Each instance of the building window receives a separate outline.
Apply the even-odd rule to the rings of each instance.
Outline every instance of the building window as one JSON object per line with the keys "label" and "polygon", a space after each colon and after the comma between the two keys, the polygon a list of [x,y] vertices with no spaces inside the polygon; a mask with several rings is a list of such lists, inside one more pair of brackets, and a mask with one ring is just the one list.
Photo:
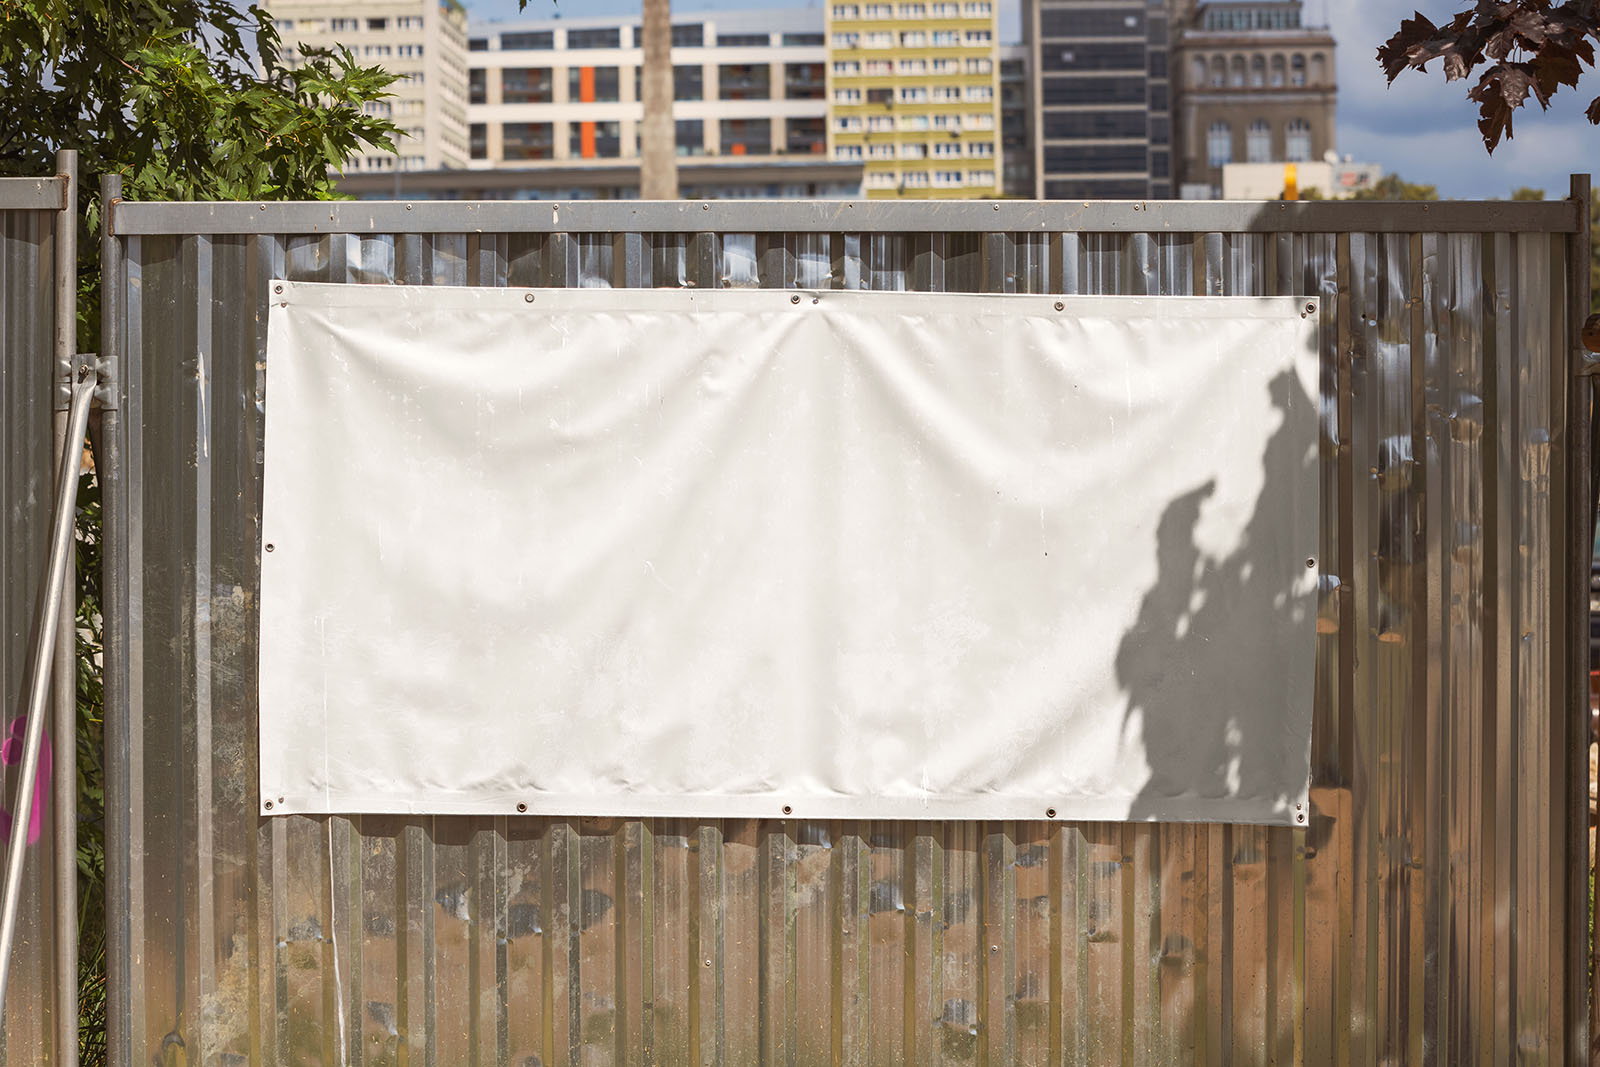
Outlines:
{"label": "building window", "polygon": [[486,102],[486,70],[482,68],[475,68],[469,71],[469,103],[476,104],[482,104]]}
{"label": "building window", "polygon": [[719,124],[720,146],[721,152],[726,155],[771,155],[771,119],[757,119],[722,119]]}
{"label": "building window", "polygon": [[[927,35],[922,31],[908,31],[900,34],[900,43],[902,47],[927,47]],[[868,34],[867,46],[888,48],[894,46],[894,34],[887,32]]]}
{"label": "building window", "polygon": [[994,115],[987,113],[967,114],[962,121],[963,128],[971,130],[983,130],[994,129]]}
{"label": "building window", "polygon": [[621,158],[621,143],[620,124],[614,120],[593,122],[569,122],[569,154],[575,158]]}
{"label": "building window", "polygon": [[1232,142],[1231,127],[1226,121],[1218,121],[1211,124],[1207,132],[1207,152],[1208,164],[1212,167],[1222,167],[1232,162]]}
{"label": "building window", "polygon": [[993,142],[969,142],[967,145],[967,155],[974,157],[992,157],[994,153],[994,146]]}
{"label": "building window", "polygon": [[870,132],[884,132],[891,131],[895,128],[894,119],[891,115],[873,115],[866,118],[866,129]]}
{"label": "building window", "polygon": [[1322,87],[1328,83],[1326,58],[1323,54],[1318,53],[1313,55],[1311,59],[1311,84]]}
{"label": "building window", "polygon": [[864,17],[870,19],[889,19],[894,17],[893,6],[887,3],[873,3],[865,5]]}
{"label": "building window", "polygon": [[405,58],[419,58],[423,56],[425,47],[421,44],[402,44],[397,46],[397,56]]}
{"label": "building window", "polygon": [[482,123],[474,123],[469,126],[469,158],[476,160],[482,160],[487,158],[487,142],[486,125]]}
{"label": "building window", "polygon": [[960,87],[952,85],[934,86],[931,91],[933,101],[954,101],[961,99],[961,91]]}
{"label": "building window", "polygon": [[960,11],[959,4],[950,2],[940,2],[932,4],[932,16],[938,18],[944,18],[959,17]]}
{"label": "building window", "polygon": [[992,8],[989,0],[971,0],[965,4],[965,16],[970,17],[985,17],[991,14]]}
{"label": "building window", "polygon": [[1270,62],[1270,86],[1276,88],[1280,88],[1286,86],[1286,65],[1285,58],[1281,55],[1274,55]]}
{"label": "building window", "polygon": [[986,46],[992,43],[992,33],[988,30],[970,30],[965,32],[964,42],[967,47],[980,46]]}
{"label": "building window", "polygon": [[370,31],[383,31],[387,30],[387,18],[378,17],[376,18],[368,18],[366,21],[366,28]]}
{"label": "building window", "polygon": [[986,85],[975,85],[966,87],[965,99],[970,102],[985,101],[993,100],[993,87]]}
{"label": "building window", "polygon": [[834,118],[834,128],[836,132],[849,133],[862,131],[862,119],[857,116],[839,116]]}
{"label": "building window", "polygon": [[854,48],[859,46],[860,42],[860,33],[835,33],[832,37],[833,47],[840,48]]}
{"label": "building window", "polygon": [[1305,162],[1311,160],[1311,127],[1306,120],[1297,118],[1289,121],[1286,127],[1285,159],[1290,162]]}
{"label": "building window", "polygon": [[1223,88],[1226,83],[1226,62],[1223,56],[1215,55],[1211,58],[1210,65],[1209,85],[1213,88]]}
{"label": "building window", "polygon": [[933,184],[937,187],[946,187],[963,185],[964,179],[962,171],[946,170],[935,170],[933,174]]}
{"label": "building window", "polygon": [[933,157],[940,158],[959,157],[962,153],[962,145],[958,142],[942,142],[931,145]]}
{"label": "building window", "polygon": [[502,158],[506,160],[541,160],[553,158],[554,133],[552,123],[508,123],[502,125]]}
{"label": "building window", "polygon": [[[501,102],[510,104],[549,103],[553,101],[552,72],[550,68],[502,68]],[[474,96],[469,102],[478,103],[484,102]],[[575,95],[572,99],[580,99]]]}
{"label": "building window", "polygon": [[859,61],[834,61],[832,68],[834,76],[859,76],[861,72],[861,67]]}
{"label": "building window", "polygon": [[[698,65],[675,65],[673,69],[673,92],[675,101],[699,101],[703,99],[703,68]],[[642,81],[642,67],[634,67],[634,100],[643,100]]]}
{"label": "building window", "polygon": [[767,32],[757,34],[719,34],[717,38],[717,46],[722,47],[768,47],[771,43],[771,36]]}
{"label": "building window", "polygon": [[485,52],[489,50],[489,41],[485,38],[473,38],[469,40],[469,51],[474,52]]}
{"label": "building window", "polygon": [[837,19],[854,19],[859,18],[860,10],[858,5],[834,5],[831,10],[832,18]]}
{"label": "building window", "polygon": [[724,64],[719,67],[719,100],[766,100],[771,99],[770,66],[766,64]]}
{"label": "building window", "polygon": [[705,154],[704,133],[704,124],[702,119],[677,119],[675,123],[675,150],[677,156],[700,156]]}
{"label": "building window", "polygon": [[895,186],[898,180],[893,172],[886,171],[869,172],[865,177],[867,186],[871,188],[891,188]]}
{"label": "building window", "polygon": [[1306,83],[1306,61],[1304,55],[1296,54],[1291,57],[1290,68],[1291,73],[1290,81],[1292,87],[1304,87]]}
{"label": "building window", "polygon": [[500,38],[500,47],[502,51],[526,50],[553,50],[553,31],[542,31],[501,33]]}
{"label": "building window", "polygon": [[609,28],[569,29],[566,35],[568,49],[605,49],[621,47],[621,34],[620,27],[607,27]]}
{"label": "building window", "polygon": [[966,72],[970,74],[987,74],[992,73],[993,67],[993,61],[988,58],[970,58],[966,60]]}
{"label": "building window", "polygon": [[785,123],[785,138],[784,151],[789,154],[820,156],[826,149],[826,137],[823,117],[789,117]]}
{"label": "building window", "polygon": [[424,28],[424,21],[422,16],[400,16],[395,19],[397,29],[404,30],[419,30]]}
{"label": "building window", "polygon": [[904,59],[899,61],[897,65],[897,72],[902,75],[925,75],[927,71],[927,59]]}
{"label": "building window", "polygon": [[926,131],[929,127],[929,117],[925,115],[902,115],[898,121],[898,129],[902,131]]}
{"label": "building window", "polygon": [[903,86],[899,89],[898,98],[902,103],[922,103],[928,101],[928,88],[921,86]]}
{"label": "building window", "polygon": [[991,187],[995,184],[994,170],[967,171],[967,184],[972,186]]}
{"label": "building window", "polygon": [[703,68],[698,65],[674,65],[674,101],[699,101],[704,98],[703,85]]}
{"label": "building window", "polygon": [[935,58],[932,62],[932,73],[937,74],[954,74],[960,71],[960,60],[952,58]]}
{"label": "building window", "polygon": [[619,102],[619,67],[573,67],[568,69],[568,99],[572,102]]}
{"label": "building window", "polygon": [[906,143],[898,146],[899,150],[899,157],[903,159],[918,160],[925,158],[927,153],[925,145],[918,143]]}
{"label": "building window", "polygon": [[1272,160],[1271,141],[1271,130],[1268,122],[1260,118],[1251,122],[1247,131],[1247,161],[1253,163],[1264,163]]}
{"label": "building window", "polygon": [[925,18],[927,15],[927,8],[925,3],[901,3],[899,9],[901,18]]}
{"label": "building window", "polygon": [[894,73],[894,61],[883,59],[866,60],[865,67],[865,73],[869,76],[888,76]]}
{"label": "building window", "polygon": [[1249,83],[1252,88],[1263,88],[1266,84],[1266,61],[1264,56],[1257,54],[1250,59],[1250,72]]}
{"label": "building window", "polygon": [[960,36],[959,32],[952,30],[948,31],[932,31],[931,42],[934,47],[955,47],[960,45]]}
{"label": "building window", "polygon": [[885,87],[868,88],[866,98],[868,103],[873,104],[891,104],[893,101],[893,89]]}
{"label": "building window", "polygon": [[1230,69],[1229,86],[1233,88],[1242,88],[1246,86],[1247,77],[1246,72],[1246,62],[1243,56],[1235,55],[1231,59]]}
{"label": "building window", "polygon": [[825,43],[823,35],[819,33],[784,33],[781,37],[781,45],[788,47],[821,47]]}
{"label": "building window", "polygon": [[903,174],[902,181],[902,187],[908,187],[921,188],[926,187],[929,183],[927,171],[908,171]]}
{"label": "building window", "polygon": [[871,144],[867,146],[867,157],[873,159],[893,159],[895,152],[895,146],[892,144]]}
{"label": "building window", "polygon": [[861,102],[861,90],[857,88],[838,88],[834,90],[833,99],[835,104],[857,104]]}
{"label": "building window", "polygon": [[834,147],[834,159],[842,161],[853,161],[862,159],[862,146],[857,144],[841,144]]}
{"label": "building window", "polygon": [[392,47],[386,44],[384,45],[367,45],[364,49],[364,54],[366,58],[381,57],[386,57],[392,54]]}
{"label": "building window", "polygon": [[353,18],[331,18],[329,22],[330,31],[335,32],[349,32],[358,31],[360,24],[360,20]]}

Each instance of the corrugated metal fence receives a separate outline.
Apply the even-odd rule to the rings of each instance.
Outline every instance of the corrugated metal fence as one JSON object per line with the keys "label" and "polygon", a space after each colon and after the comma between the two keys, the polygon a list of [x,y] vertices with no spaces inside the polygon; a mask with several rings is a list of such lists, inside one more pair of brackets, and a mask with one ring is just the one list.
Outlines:
{"label": "corrugated metal fence", "polygon": [[[1584,594],[1589,400],[1575,350],[1578,301],[1588,298],[1580,201],[1543,204],[526,204],[118,205],[110,215],[107,351],[117,354],[123,391],[114,570],[131,622],[113,641],[111,805],[132,813],[111,862],[130,971],[114,978],[119,1062],[177,1064],[640,1064],[1575,1063],[1586,1059]],[[1300,294],[1319,297],[1322,317],[1322,541],[1312,823],[1304,830],[1212,825],[404,817],[258,818],[256,811],[256,642],[267,284],[274,277],[335,282],[545,286],[751,286],[1069,293]]]}
{"label": "corrugated metal fence", "polygon": [[[0,676],[0,727],[6,732],[0,749],[1,831],[9,828],[21,762],[21,727],[26,712],[29,669],[48,552],[51,505],[54,495],[55,326],[55,217],[64,205],[66,180],[54,177],[37,179],[0,179]],[[41,759],[39,834],[31,833],[0,1045],[0,1063],[17,1064],[55,1062],[55,938],[54,805],[50,801],[50,758]],[[0,831],[0,852],[7,836]]]}

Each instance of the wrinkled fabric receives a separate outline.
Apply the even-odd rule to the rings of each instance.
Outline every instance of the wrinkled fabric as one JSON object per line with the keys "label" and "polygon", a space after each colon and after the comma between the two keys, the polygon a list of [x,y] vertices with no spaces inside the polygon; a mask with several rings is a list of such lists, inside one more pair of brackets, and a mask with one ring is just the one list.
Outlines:
{"label": "wrinkled fabric", "polygon": [[1294,825],[1306,805],[1317,605],[1317,320],[1297,298],[1140,298],[848,292],[545,290],[282,283],[269,313],[259,662],[262,811],[987,819],[1206,820]]}

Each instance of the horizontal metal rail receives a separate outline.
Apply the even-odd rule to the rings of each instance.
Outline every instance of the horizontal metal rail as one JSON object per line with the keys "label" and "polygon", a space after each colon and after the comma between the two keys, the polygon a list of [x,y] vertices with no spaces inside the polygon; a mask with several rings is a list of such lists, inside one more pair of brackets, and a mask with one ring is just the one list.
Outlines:
{"label": "horizontal metal rail", "polygon": [[0,178],[0,211],[28,210],[51,211],[62,211],[67,207],[68,178],[63,175],[41,178]]}
{"label": "horizontal metal rail", "polygon": [[397,201],[322,202],[117,202],[111,208],[110,231],[115,235],[377,233],[730,232],[1172,232],[1577,233],[1586,225],[1580,205],[1570,200],[1539,202],[1461,201],[1420,202],[1250,201],[940,201],[936,211],[928,201],[609,201]]}

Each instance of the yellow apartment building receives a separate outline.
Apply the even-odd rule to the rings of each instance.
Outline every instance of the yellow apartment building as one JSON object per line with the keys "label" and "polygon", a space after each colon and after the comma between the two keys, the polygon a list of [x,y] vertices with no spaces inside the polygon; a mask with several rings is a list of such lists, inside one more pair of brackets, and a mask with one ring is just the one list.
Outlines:
{"label": "yellow apartment building", "polygon": [[825,10],[825,36],[827,44],[828,152],[836,161],[862,162],[864,187],[868,198],[985,198],[999,196],[1003,171],[1001,155],[998,29],[995,0],[901,0],[875,3],[856,1],[830,4]]}

